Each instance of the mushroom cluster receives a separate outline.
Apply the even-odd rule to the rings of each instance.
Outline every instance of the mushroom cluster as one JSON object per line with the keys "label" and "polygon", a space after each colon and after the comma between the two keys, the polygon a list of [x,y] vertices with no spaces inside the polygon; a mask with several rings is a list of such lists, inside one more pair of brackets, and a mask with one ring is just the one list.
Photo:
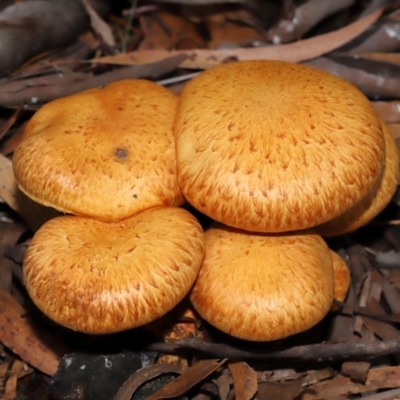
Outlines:
{"label": "mushroom cluster", "polygon": [[247,340],[276,340],[306,330],[320,321],[332,307],[332,299],[344,300],[349,284],[349,270],[338,255],[330,251],[320,235],[330,236],[351,231],[368,222],[387,205],[397,186],[399,171],[399,156],[394,140],[385,124],[378,116],[365,96],[351,84],[326,72],[306,66],[276,61],[247,61],[222,65],[202,73],[186,85],[180,97],[175,125],[178,183],[186,199],[196,208],[219,223],[206,232],[206,254],[198,277],[191,292],[191,302],[204,319],[226,333]]}
{"label": "mushroom cluster", "polygon": [[[141,80],[125,80],[54,101],[41,108],[30,121],[13,159],[15,175],[21,190],[34,200],[72,215],[55,218],[42,226],[33,238],[26,255],[23,268],[28,292],[39,308],[58,323],[73,329],[90,333],[110,333],[146,324],[169,311],[189,292],[194,307],[205,320],[228,334],[243,339],[260,341],[280,339],[308,329],[320,321],[332,309],[333,299],[344,300],[349,284],[349,270],[341,258],[329,249],[322,237],[349,232],[368,222],[384,208],[395,191],[399,173],[399,156],[392,136],[365,96],[348,82],[318,69],[297,64],[263,60],[225,64],[203,72],[186,85],[179,98],[156,84]],[[204,233],[196,218],[180,206],[185,201],[216,222]]]}
{"label": "mushroom cluster", "polygon": [[27,290],[38,308],[59,324],[78,331],[95,334],[111,333],[143,325],[167,313],[185,297],[197,276],[204,254],[204,234],[197,218],[179,206],[185,201],[177,184],[175,146],[173,127],[178,98],[165,88],[144,80],[124,80],[57,100],[44,105],[30,120],[13,158],[15,176],[21,190],[39,203],[73,215],[56,217],[43,225],[35,234],[25,256],[23,269]]}

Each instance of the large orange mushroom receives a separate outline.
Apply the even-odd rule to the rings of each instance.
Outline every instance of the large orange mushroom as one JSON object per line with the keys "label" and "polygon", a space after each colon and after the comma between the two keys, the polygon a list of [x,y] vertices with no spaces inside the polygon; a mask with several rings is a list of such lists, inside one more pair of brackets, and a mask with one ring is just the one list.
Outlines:
{"label": "large orange mushroom", "polygon": [[369,101],[359,90],[349,83],[326,72],[304,65],[275,61],[260,60],[225,64],[203,72],[188,83],[180,96],[175,127],[177,154],[178,180],[184,196],[193,206],[214,219],[230,226],[251,231],[268,232],[280,232],[310,228],[332,219],[348,210],[370,192],[381,176],[385,155],[385,144],[380,121]]}

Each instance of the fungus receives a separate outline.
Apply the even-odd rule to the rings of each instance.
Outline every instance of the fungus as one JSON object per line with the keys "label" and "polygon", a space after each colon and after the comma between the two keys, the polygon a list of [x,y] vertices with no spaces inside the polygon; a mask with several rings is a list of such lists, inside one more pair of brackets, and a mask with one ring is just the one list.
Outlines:
{"label": "fungus", "polygon": [[[332,257],[334,277],[334,297],[336,301],[342,302],[345,300],[348,292],[351,280],[350,270],[347,264],[343,258],[339,254],[332,250],[330,252]],[[333,311],[337,310],[337,306],[334,304],[331,309]]]}
{"label": "fungus", "polygon": [[166,89],[150,81],[130,79],[111,83],[102,88],[95,88],[49,102],[32,117],[24,132],[22,141],[15,152],[13,160],[14,173],[20,189],[29,197],[41,204],[52,207],[62,212],[91,217],[106,221],[117,221],[149,208],[162,205],[179,205],[185,202],[177,183],[175,146],[173,126],[178,97]]}
{"label": "fungus", "polygon": [[203,72],[188,83],[180,96],[175,126],[178,182],[186,199],[196,208],[213,219],[230,226],[250,231],[267,232],[280,232],[303,229],[319,225],[340,215],[352,207],[371,191],[381,175],[385,156],[385,145],[380,120],[366,97],[349,82],[325,72],[308,66],[277,61],[259,60],[225,64]]}
{"label": "fungus", "polygon": [[386,123],[381,119],[381,124],[384,132],[386,153],[384,166],[382,174],[380,178],[371,191],[361,200],[349,210],[334,219],[327,222],[314,228],[318,233],[324,236],[332,236],[347,233],[355,230],[369,222],[385,208],[397,189],[399,176],[399,154],[395,140]]}
{"label": "fungus", "polygon": [[319,322],[330,310],[334,296],[334,278],[332,260],[329,249],[321,237],[312,231],[303,231],[281,234],[272,234],[252,233],[217,224],[205,232],[206,251],[204,260],[190,296],[193,305],[201,317],[220,330],[238,338],[256,341],[267,341],[279,339],[307,330]]}
{"label": "fungus", "polygon": [[54,321],[68,328],[82,332],[94,334],[112,333],[140,326],[152,321],[169,311],[184,298],[190,289],[198,273],[204,254],[204,234],[198,221],[188,212],[178,207],[169,206],[149,209],[121,221],[109,223],[86,217],[74,216],[63,216],[52,219],[43,225],[34,236],[27,251],[23,265],[24,278],[29,295],[40,310]]}

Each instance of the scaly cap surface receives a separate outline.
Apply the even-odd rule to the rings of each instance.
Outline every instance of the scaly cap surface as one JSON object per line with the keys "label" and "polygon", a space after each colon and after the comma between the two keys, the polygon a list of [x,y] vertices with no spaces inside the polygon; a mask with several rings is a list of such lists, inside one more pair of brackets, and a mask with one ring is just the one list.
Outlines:
{"label": "scaly cap surface", "polygon": [[159,207],[144,211],[130,218],[118,222],[108,223],[85,217],[65,216],[54,218],[42,226],[33,237],[24,259],[23,270],[27,289],[32,299],[41,311],[58,323],[77,331],[94,334],[112,333],[136,327],[154,320],[169,311],[185,297],[191,287],[198,273],[204,254],[204,234],[198,222],[189,212],[177,207]]}
{"label": "scaly cap surface", "polygon": [[329,249],[321,237],[310,231],[282,234],[262,234],[246,232],[218,224],[205,232],[206,254],[197,279],[191,292],[191,300],[198,313],[208,322],[222,331],[238,338],[256,341],[267,341],[279,339],[307,330],[319,322],[328,312],[333,303],[334,283],[332,261]]}
{"label": "scaly cap surface", "polygon": [[326,72],[303,65],[264,60],[239,62],[218,66],[202,73],[189,82],[180,96],[175,127],[179,184],[186,198],[193,206],[212,218],[227,225],[251,231],[268,232],[279,232],[309,228],[327,221],[343,213],[355,204],[371,190],[379,178],[384,164],[385,146],[379,119],[367,98],[351,84]]}
{"label": "scaly cap surface", "polygon": [[16,150],[13,160],[15,176],[21,190],[38,203],[55,208],[62,212],[94,217],[106,221],[116,221],[151,207],[163,205],[180,205],[184,201],[177,182],[175,144],[173,133],[173,124],[178,98],[168,90],[149,81],[132,79],[114,82],[102,88],[92,89],[53,101],[45,105],[32,117],[25,130],[22,142]]}

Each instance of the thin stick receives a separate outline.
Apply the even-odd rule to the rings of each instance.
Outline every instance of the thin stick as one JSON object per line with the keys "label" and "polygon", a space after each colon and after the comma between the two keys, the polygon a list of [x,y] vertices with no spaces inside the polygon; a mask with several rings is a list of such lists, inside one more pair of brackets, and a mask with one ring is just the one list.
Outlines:
{"label": "thin stick", "polygon": [[240,359],[266,359],[270,361],[279,360],[325,360],[342,359],[366,357],[372,358],[395,353],[400,353],[400,340],[392,340],[366,343],[362,342],[353,342],[332,344],[328,343],[298,346],[277,351],[245,351],[226,344],[209,343],[196,338],[192,338],[172,343],[153,343],[146,347],[146,350],[155,351],[172,354],[195,353],[211,357],[219,358]]}

